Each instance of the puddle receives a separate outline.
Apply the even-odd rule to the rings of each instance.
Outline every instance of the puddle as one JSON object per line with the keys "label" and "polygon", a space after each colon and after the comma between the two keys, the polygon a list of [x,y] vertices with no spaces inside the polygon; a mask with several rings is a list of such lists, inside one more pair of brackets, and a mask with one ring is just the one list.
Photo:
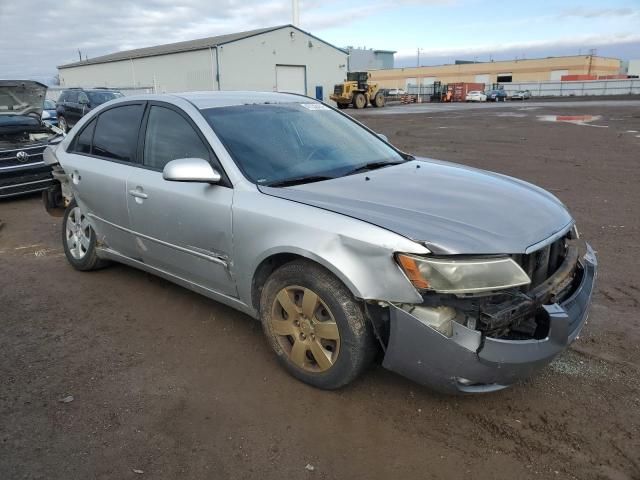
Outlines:
{"label": "puddle", "polygon": [[590,123],[601,119],[601,115],[538,115],[537,117],[539,121],[557,122],[570,123],[578,125],[592,126],[595,127],[608,128],[608,125],[590,125]]}

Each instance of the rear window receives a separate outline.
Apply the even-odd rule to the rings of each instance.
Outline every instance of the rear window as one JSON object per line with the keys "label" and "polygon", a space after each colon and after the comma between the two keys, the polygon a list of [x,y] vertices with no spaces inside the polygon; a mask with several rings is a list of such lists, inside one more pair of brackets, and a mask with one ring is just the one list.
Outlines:
{"label": "rear window", "polygon": [[114,92],[107,91],[103,92],[86,92],[88,96],[91,105],[99,105],[113,99],[118,98],[123,96],[120,92]]}
{"label": "rear window", "polygon": [[127,162],[134,161],[139,129],[143,112],[143,105],[126,105],[124,106],[112,108],[99,115],[95,129],[93,140],[92,154],[109,159]]}

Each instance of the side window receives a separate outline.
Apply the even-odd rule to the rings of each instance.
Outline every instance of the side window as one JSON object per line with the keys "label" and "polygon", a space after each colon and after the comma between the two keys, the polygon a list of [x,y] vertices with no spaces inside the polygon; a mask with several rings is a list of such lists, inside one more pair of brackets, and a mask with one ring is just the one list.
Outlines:
{"label": "side window", "polygon": [[196,158],[209,159],[209,150],[193,128],[181,115],[170,109],[158,106],[152,106],[149,112],[144,145],[144,152],[143,165],[162,170],[167,162],[180,158]]}
{"label": "side window", "polygon": [[92,140],[96,123],[95,119],[88,124],[76,138],[72,147],[71,150],[73,153],[84,154],[91,154]]}
{"label": "side window", "polygon": [[62,92],[59,97],[57,101],[57,103],[62,103],[66,101],[67,94],[66,92]]}
{"label": "side window", "polygon": [[77,103],[78,101],[78,92],[76,91],[68,91],[66,95],[65,101],[71,103]]}
{"label": "side window", "polygon": [[143,112],[143,105],[127,105],[120,107],[116,107],[108,110],[98,116],[93,141],[93,147],[92,154],[106,158],[111,159],[128,162],[134,161],[140,123]]}
{"label": "side window", "polygon": [[89,99],[86,93],[82,92],[80,92],[78,98],[78,102],[81,103],[89,103]]}

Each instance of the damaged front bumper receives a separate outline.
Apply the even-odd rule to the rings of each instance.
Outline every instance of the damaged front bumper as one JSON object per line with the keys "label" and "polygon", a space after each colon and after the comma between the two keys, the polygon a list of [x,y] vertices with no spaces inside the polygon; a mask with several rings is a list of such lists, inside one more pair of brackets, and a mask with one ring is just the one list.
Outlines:
{"label": "damaged front bumper", "polygon": [[[581,274],[573,291],[561,301],[553,302],[554,296],[550,295],[551,301],[537,306],[538,315],[544,315],[548,320],[548,332],[545,338],[520,340],[492,338],[454,321],[452,337],[445,336],[429,326],[407,311],[395,305],[390,306],[390,325],[389,338],[383,362],[384,367],[419,383],[445,393],[476,393],[497,391],[531,375],[546,365],[576,339],[586,320],[596,277],[597,262],[594,252],[588,244],[584,244],[585,248],[577,262],[576,270]],[[550,291],[556,282],[550,279]]]}

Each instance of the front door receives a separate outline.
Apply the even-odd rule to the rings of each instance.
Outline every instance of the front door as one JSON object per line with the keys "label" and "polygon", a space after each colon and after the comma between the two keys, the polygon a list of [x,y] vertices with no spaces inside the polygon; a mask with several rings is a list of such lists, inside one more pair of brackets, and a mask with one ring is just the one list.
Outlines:
{"label": "front door", "polygon": [[202,158],[210,161],[216,170],[221,171],[208,144],[197,128],[182,111],[175,107],[160,103],[153,103],[148,110],[143,144],[140,148],[143,154],[143,165],[130,176],[127,183],[127,194],[130,218],[138,254],[147,264],[211,290],[230,296],[236,296],[236,288],[229,270],[232,245],[231,214],[233,191],[230,185],[165,181],[161,172],[168,161],[180,158]]}

